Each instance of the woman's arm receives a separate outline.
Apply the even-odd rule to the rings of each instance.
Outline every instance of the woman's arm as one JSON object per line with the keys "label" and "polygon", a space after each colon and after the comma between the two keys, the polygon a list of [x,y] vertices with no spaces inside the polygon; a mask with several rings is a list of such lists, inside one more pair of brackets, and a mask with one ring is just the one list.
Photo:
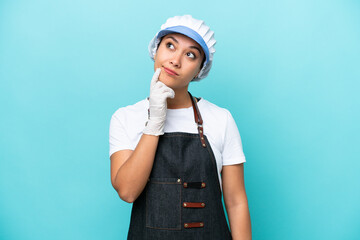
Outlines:
{"label": "woman's arm", "polygon": [[233,240],[248,240],[252,239],[251,232],[251,224],[247,198],[245,190],[244,179],[244,173],[243,164],[238,164],[234,165],[223,166],[221,176],[222,174],[222,183],[224,200],[229,220],[231,232]]}
{"label": "woman's arm", "polygon": [[175,98],[175,92],[158,79],[161,72],[161,68],[157,68],[153,75],[150,85],[150,90],[148,116],[148,120],[143,130],[143,134],[140,139],[134,151],[130,150],[121,150],[111,155],[111,181],[113,186],[117,191],[121,199],[130,203],[135,201],[144,189],[151,172],[160,135],[164,134],[164,127],[166,118],[167,106],[167,98]]}
{"label": "woman's arm", "polygon": [[118,193],[121,199],[129,203],[134,202],[141,193],[146,185],[152,169],[159,138],[158,136],[143,134],[140,139],[138,144],[134,150],[121,150],[111,155],[111,181],[113,186]]}

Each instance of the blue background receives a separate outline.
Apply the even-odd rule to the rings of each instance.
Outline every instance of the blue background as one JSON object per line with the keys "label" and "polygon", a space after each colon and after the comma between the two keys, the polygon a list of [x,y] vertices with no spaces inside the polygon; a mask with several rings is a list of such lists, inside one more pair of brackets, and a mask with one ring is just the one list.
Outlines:
{"label": "blue background", "polygon": [[119,108],[141,100],[148,96],[150,81],[154,71],[147,49],[148,43],[169,16],[188,14],[205,21],[215,33],[217,42],[213,68],[207,78],[197,83],[191,83],[189,89],[194,96],[200,96],[232,112],[241,134],[245,156],[245,181],[252,224],[253,239],[301,240],[306,239],[360,239],[359,115],[360,45],[360,2],[355,0],[251,1],[154,1],[74,0],[50,1],[40,0],[26,1],[0,0],[0,239],[126,239],[130,214],[131,204],[122,202],[111,185],[108,134],[111,115]]}

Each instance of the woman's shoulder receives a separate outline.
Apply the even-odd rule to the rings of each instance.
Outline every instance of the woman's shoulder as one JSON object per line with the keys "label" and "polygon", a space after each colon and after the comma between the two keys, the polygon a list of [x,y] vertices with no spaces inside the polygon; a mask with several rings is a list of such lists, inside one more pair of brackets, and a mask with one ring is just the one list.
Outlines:
{"label": "woman's shoulder", "polygon": [[221,107],[218,105],[203,98],[201,98],[201,99],[199,102],[199,108],[209,114],[214,115],[220,117],[225,117],[229,115],[230,113],[230,111],[226,108],[225,107]]}
{"label": "woman's shoulder", "polygon": [[116,110],[114,114],[121,112],[136,112],[143,111],[144,108],[147,108],[148,104],[148,102],[147,98],[146,98],[136,102],[136,103],[121,107]]}
{"label": "woman's shoulder", "polygon": [[118,108],[113,114],[113,116],[117,117],[124,116],[142,115],[144,114],[144,109],[145,111],[148,107],[148,102],[147,98],[145,98],[133,104],[132,104]]}

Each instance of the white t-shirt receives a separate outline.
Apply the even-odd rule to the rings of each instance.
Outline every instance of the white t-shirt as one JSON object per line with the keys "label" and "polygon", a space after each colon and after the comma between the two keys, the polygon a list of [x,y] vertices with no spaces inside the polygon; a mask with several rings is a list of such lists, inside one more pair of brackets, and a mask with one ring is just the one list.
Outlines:
{"label": "white t-shirt", "polygon": [[[242,146],[241,138],[236,124],[230,112],[226,109],[218,106],[202,98],[197,103],[203,122],[203,127],[204,135],[206,135],[213,151],[217,164],[220,185],[222,190],[222,182],[220,174],[223,166],[237,164],[246,162]],[[148,119],[148,112],[149,100],[146,98],[134,104],[119,108],[111,117],[109,132],[109,140],[110,146],[109,157],[116,151],[127,149],[134,150],[141,138],[145,123]],[[198,133],[197,125],[195,121],[193,106],[188,108],[172,109],[167,109],[166,122],[165,120],[164,132],[179,132]]]}

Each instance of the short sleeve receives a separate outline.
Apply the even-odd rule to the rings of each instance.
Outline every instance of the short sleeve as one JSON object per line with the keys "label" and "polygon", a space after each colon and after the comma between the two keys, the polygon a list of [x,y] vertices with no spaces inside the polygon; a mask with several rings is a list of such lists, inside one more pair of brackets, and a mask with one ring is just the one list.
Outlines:
{"label": "short sleeve", "polygon": [[222,154],[223,165],[231,165],[246,162],[245,156],[243,152],[242,142],[241,139],[239,131],[235,121],[232,116],[230,112],[227,110],[227,119],[223,145]]}
{"label": "short sleeve", "polygon": [[123,124],[121,113],[119,110],[112,115],[110,122],[109,133],[109,157],[115,152],[120,150],[129,149],[133,150],[133,145],[132,147],[131,141],[125,129],[126,129]]}

